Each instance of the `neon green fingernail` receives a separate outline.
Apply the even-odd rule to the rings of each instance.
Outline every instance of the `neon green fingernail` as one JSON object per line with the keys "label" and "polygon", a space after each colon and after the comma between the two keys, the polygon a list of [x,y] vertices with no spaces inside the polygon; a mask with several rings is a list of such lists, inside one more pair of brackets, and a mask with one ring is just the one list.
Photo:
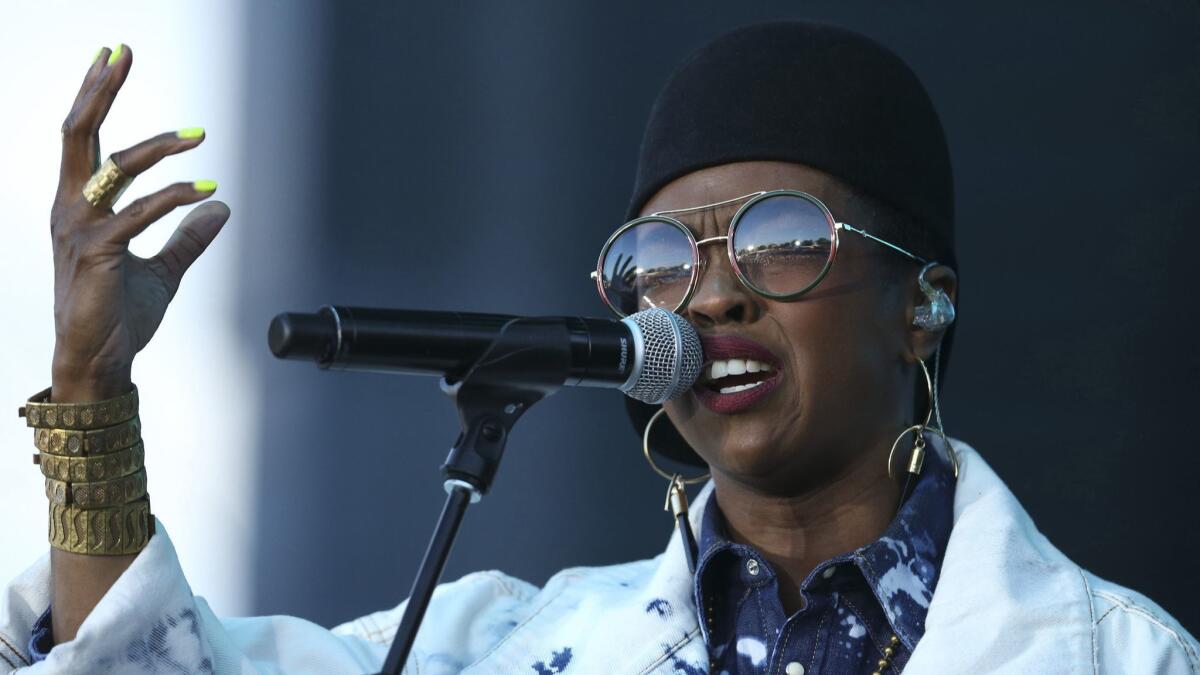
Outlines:
{"label": "neon green fingernail", "polygon": [[200,127],[191,127],[178,130],[176,134],[178,138],[187,140],[200,138],[204,136],[205,132],[204,128]]}
{"label": "neon green fingernail", "polygon": [[112,52],[109,57],[107,62],[109,66],[110,65],[114,64],[121,56],[124,50],[124,44],[122,43],[117,46]]}
{"label": "neon green fingernail", "polygon": [[212,192],[216,190],[217,186],[217,182],[213,180],[200,180],[194,182],[193,185],[194,189],[198,192]]}
{"label": "neon green fingernail", "polygon": [[100,47],[96,52],[91,62],[92,63],[94,64],[99,58],[102,53],[104,48]]}

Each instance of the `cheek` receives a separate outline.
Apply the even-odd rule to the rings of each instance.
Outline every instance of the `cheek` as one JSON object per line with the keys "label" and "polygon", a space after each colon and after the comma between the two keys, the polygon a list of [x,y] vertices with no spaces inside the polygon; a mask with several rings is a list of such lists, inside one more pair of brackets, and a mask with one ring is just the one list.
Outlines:
{"label": "cheek", "polygon": [[821,306],[803,308],[810,311],[794,311],[791,316],[779,318],[780,327],[784,330],[788,353],[784,356],[791,371],[785,385],[788,408],[798,410],[804,425],[811,419],[842,420],[844,424],[857,424],[864,406],[875,393],[888,388],[887,383],[880,380],[880,375],[888,370],[885,356],[888,352],[878,318],[877,307],[865,308],[852,305],[821,302]]}

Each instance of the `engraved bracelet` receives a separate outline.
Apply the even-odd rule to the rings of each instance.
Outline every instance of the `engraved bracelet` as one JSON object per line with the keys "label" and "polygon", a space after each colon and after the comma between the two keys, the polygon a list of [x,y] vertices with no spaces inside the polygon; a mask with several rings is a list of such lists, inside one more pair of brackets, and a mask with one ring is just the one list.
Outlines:
{"label": "engraved bracelet", "polygon": [[108,481],[73,483],[45,477],[45,493],[51,504],[70,505],[85,509],[107,508],[132,502],[145,496],[147,489],[147,476],[144,468],[131,475]]}
{"label": "engraved bracelet", "polygon": [[44,428],[35,429],[34,434],[35,445],[41,452],[54,455],[75,457],[82,456],[94,456],[115,452],[132,446],[141,440],[141,431],[140,418],[136,415],[131,419],[106,428],[87,431]]}
{"label": "engraved bracelet", "polygon": [[64,457],[43,453],[34,456],[34,462],[39,464],[44,476],[58,480],[83,483],[114,479],[132,474],[144,466],[144,446],[141,441],[132,447],[110,454],[93,457]]}
{"label": "engraved bracelet", "polygon": [[142,499],[131,503],[111,508],[95,509],[82,509],[77,507],[50,503],[49,508],[49,543],[54,548],[75,553],[93,555],[124,555],[137,553],[145,547],[153,533],[154,523],[148,499]]}
{"label": "engraved bracelet", "polygon": [[138,398],[137,389],[135,385],[130,392],[121,396],[93,403],[54,403],[48,402],[51,392],[50,387],[34,395],[18,411],[19,416],[25,417],[28,426],[36,428],[51,428],[71,430],[94,430],[115,425],[132,419],[138,413]]}

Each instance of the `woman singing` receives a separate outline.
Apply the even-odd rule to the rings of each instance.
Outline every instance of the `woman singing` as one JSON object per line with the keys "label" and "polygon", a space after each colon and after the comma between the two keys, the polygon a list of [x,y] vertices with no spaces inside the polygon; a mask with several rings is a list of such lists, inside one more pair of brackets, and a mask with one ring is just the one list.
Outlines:
{"label": "woman singing", "polygon": [[[647,123],[627,219],[602,246],[594,276],[601,301],[618,317],[656,306],[677,313],[697,329],[706,355],[701,377],[690,391],[658,408],[629,404],[655,469],[661,455],[696,466],[696,475],[663,474],[673,483],[704,481],[682,528],[653,559],[606,567],[563,570],[540,588],[496,572],[475,573],[438,587],[405,669],[409,673],[778,673],[788,675],[827,673],[1193,673],[1200,669],[1200,646],[1173,618],[1146,597],[1081,570],[1046,540],[977,450],[943,433],[937,393],[950,353],[959,296],[952,173],[941,123],[920,81],[896,55],[861,35],[820,23],[759,24],[723,35],[688,58],[666,82]],[[163,134],[101,160],[97,133],[132,64],[132,51],[120,46],[93,62],[63,127],[62,170],[51,217],[55,266],[55,345],[51,388],[27,401],[22,414],[34,433],[50,502],[50,554],[10,584],[0,604],[0,665],[37,672],[359,673],[379,671],[404,605],[327,629],[294,617],[219,619],[188,585],[164,526],[150,512],[143,448],[130,364],[154,333],[183,276],[230,216],[221,202],[209,201],[192,211],[159,254],[146,260],[128,253],[129,240],[176,207],[208,199],[217,187],[208,181],[175,185],[114,210],[117,195],[137,174],[204,141],[199,129]]]}

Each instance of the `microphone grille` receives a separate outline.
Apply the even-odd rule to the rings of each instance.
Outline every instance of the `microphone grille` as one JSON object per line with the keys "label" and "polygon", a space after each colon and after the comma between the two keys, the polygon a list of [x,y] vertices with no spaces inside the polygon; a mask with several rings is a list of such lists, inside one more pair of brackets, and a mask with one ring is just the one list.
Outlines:
{"label": "microphone grille", "polygon": [[639,365],[631,386],[625,393],[635,399],[652,404],[658,404],[680,396],[692,387],[699,376],[703,363],[703,352],[699,337],[692,325],[679,315],[661,308],[651,308],[628,316],[623,320],[635,333],[635,344],[641,350],[634,358]]}

